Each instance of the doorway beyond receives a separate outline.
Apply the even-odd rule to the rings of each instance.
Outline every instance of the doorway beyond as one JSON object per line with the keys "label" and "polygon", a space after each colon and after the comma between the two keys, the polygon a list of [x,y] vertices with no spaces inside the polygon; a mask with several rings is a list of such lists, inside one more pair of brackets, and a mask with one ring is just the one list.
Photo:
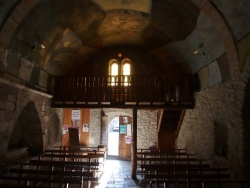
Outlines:
{"label": "doorway beyond", "polygon": [[108,155],[114,156],[118,156],[119,154],[119,117],[116,117],[110,121],[108,128]]}

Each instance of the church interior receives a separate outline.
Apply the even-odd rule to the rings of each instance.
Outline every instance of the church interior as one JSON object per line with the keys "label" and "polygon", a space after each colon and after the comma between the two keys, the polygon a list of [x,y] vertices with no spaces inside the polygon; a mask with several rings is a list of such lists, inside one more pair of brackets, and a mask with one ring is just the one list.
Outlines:
{"label": "church interior", "polygon": [[[163,185],[170,184],[173,171],[166,173],[157,168],[153,175],[142,164],[151,163],[148,158],[158,158],[146,155],[156,150],[158,155],[162,150],[167,159],[172,154],[181,161],[188,156],[188,164],[193,153],[199,159],[209,163],[212,178],[212,169],[217,172],[217,181],[224,182],[218,176],[218,168],[227,169],[230,178],[227,182],[250,182],[250,141],[247,135],[250,129],[250,0],[102,0],[0,0],[0,169],[7,169],[9,165],[24,158],[40,155],[53,155],[54,150],[65,150],[73,146],[77,150],[94,148],[95,153],[105,151],[105,158],[114,157],[111,153],[112,146],[117,145],[117,153],[115,157],[131,161],[131,177],[135,180],[139,168],[149,180],[151,187],[158,187],[158,183]],[[185,185],[191,181],[191,174],[185,180]],[[0,184],[5,182],[0,170]],[[199,170],[199,182],[204,184]],[[188,166],[186,171],[197,171]],[[178,183],[175,175],[174,184]]]}

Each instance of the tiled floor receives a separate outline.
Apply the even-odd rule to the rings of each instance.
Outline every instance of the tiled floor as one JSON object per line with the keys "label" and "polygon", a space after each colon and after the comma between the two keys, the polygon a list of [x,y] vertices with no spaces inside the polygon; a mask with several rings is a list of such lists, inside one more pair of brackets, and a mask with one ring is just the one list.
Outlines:
{"label": "tiled floor", "polygon": [[132,167],[131,165],[131,161],[125,160],[106,159],[104,167],[104,172],[101,177],[100,179],[100,183],[97,187],[96,185],[95,188],[145,188],[146,186],[139,183],[141,182],[137,181],[136,181],[131,178],[131,171]]}

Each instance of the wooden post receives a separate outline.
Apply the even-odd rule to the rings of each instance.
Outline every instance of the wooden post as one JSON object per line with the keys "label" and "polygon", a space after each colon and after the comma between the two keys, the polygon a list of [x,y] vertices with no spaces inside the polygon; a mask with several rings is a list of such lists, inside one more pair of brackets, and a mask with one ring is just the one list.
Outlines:
{"label": "wooden post", "polygon": [[136,179],[137,162],[137,158],[136,154],[137,150],[137,109],[134,108],[133,111],[133,116],[132,133],[132,172],[131,177],[132,179]]}

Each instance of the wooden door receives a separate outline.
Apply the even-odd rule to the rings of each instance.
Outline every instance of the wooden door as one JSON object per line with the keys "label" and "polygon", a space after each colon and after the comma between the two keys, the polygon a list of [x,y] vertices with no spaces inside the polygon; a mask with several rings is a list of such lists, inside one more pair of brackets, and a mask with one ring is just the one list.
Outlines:
{"label": "wooden door", "polygon": [[132,118],[128,116],[120,116],[119,119],[119,123],[120,127],[119,132],[119,156],[122,158],[131,158],[131,148],[132,130]]}

